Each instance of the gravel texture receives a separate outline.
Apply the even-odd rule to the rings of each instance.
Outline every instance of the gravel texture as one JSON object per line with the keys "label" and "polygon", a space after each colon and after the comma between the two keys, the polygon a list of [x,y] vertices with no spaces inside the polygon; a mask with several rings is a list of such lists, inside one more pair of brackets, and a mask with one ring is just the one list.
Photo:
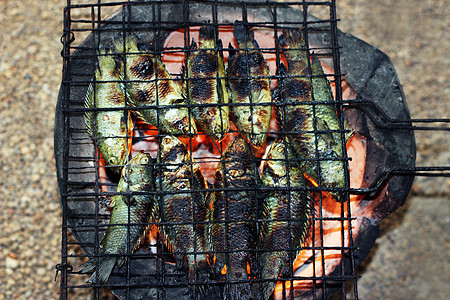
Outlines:
{"label": "gravel texture", "polygon": [[[59,299],[59,279],[55,280],[55,265],[60,262],[61,240],[61,213],[56,181],[53,150],[53,127],[54,111],[61,78],[62,60],[60,56],[64,0],[19,1],[0,0],[0,167],[2,208],[0,212],[0,299]],[[390,56],[402,83],[412,118],[448,118],[450,114],[450,58],[447,53],[450,48],[450,7],[445,0],[381,0],[375,1],[353,0],[337,1],[341,29],[356,36],[381,49]],[[434,178],[418,177],[404,206],[380,224],[381,236],[361,267],[358,288],[360,299],[448,299],[447,284],[450,278],[449,213],[450,180],[444,177]],[[449,133],[444,131],[416,131],[417,166],[450,165],[449,149],[450,145]],[[71,293],[68,299],[90,299],[93,291],[86,290]],[[113,298],[106,291],[99,291],[102,299]],[[354,295],[349,287],[348,299]],[[80,250],[73,247],[72,252],[76,253]]]}

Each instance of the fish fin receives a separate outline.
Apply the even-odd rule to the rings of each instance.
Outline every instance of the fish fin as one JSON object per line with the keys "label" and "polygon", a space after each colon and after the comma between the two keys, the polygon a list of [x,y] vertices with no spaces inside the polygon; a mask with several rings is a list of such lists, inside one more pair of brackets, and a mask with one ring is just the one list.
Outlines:
{"label": "fish fin", "polygon": [[216,44],[217,49],[221,52],[223,49],[223,43],[221,39],[219,39]]}
{"label": "fish fin", "polygon": [[[126,257],[120,257],[118,258],[117,259],[117,265],[120,269],[122,267],[126,260]],[[134,252],[133,250],[132,252]]]}
{"label": "fish fin", "polygon": [[[91,137],[94,136],[95,116],[96,113],[93,111],[86,111],[85,114],[85,123],[88,133]],[[94,97],[95,95],[94,90],[93,83],[90,83],[86,94],[84,103],[85,107],[91,109],[95,107],[94,104]]]}
{"label": "fish fin", "polygon": [[334,146],[336,145],[336,141],[333,136],[334,133],[333,133],[325,120],[321,118],[316,118],[317,130],[324,131],[326,131],[326,133],[323,133],[319,135],[320,137],[324,139],[326,143],[330,146]]}
{"label": "fish fin", "polygon": [[236,49],[234,49],[233,45],[230,44],[232,43],[228,43],[228,60],[233,59],[234,55],[235,57],[237,52]]}
{"label": "fish fin", "polygon": [[254,49],[260,50],[260,48],[258,42],[255,40],[252,41],[252,42]]}
{"label": "fish fin", "polygon": [[198,50],[198,46],[194,38],[192,38],[191,43],[189,46],[189,50],[194,51]]}
{"label": "fish fin", "polygon": [[[275,118],[278,124],[278,126],[281,133],[283,130],[283,111],[282,113],[283,107],[281,106],[275,105],[274,108],[275,114]],[[272,92],[272,102],[277,103],[279,103],[283,101],[282,97],[281,96],[280,88],[278,86],[274,88]]]}
{"label": "fish fin", "polygon": [[175,83],[176,84],[178,85],[183,99],[188,99],[187,94],[187,88],[186,79],[188,78],[187,69],[185,65],[183,64],[180,71],[181,75],[179,78],[179,80],[176,80]]}
{"label": "fish fin", "polygon": [[183,64],[181,67],[180,74],[181,72],[181,79],[183,80],[188,77],[187,74],[187,67]]}
{"label": "fish fin", "polygon": [[[321,64],[317,54],[316,53],[312,53],[311,56],[311,66],[313,70],[312,70],[314,75],[325,75]],[[323,78],[325,78],[324,76]]]}
{"label": "fish fin", "polygon": [[106,207],[110,209],[114,208],[115,204],[115,196],[106,196],[104,197],[103,197],[100,203],[106,206]]}
{"label": "fish fin", "polygon": [[108,281],[116,263],[116,257],[108,257],[100,259],[97,270],[93,272],[93,273],[87,282],[90,283],[100,284],[104,284]]}
{"label": "fish fin", "polygon": [[[278,76],[286,76],[288,72],[287,66],[282,63],[280,63],[279,67],[278,67],[276,72]],[[282,77],[277,80],[282,81],[283,78]]]}
{"label": "fish fin", "polygon": [[355,131],[354,129],[350,128],[350,126],[346,120],[344,120],[344,130],[350,130],[346,132],[345,133],[345,142],[347,143],[352,136],[354,135]]}
{"label": "fish fin", "polygon": [[317,101],[332,101],[334,100],[330,84],[327,78],[326,77],[319,59],[318,58],[317,54],[313,53],[312,52],[311,59],[311,70],[313,75],[317,75],[318,76],[313,78],[313,88],[316,87],[321,90],[323,91],[325,99],[314,99]]}
{"label": "fish fin", "polygon": [[83,264],[79,266],[79,270],[78,271],[83,274],[84,274],[91,271],[95,268],[95,264],[93,260],[91,259],[90,259],[84,263]]}

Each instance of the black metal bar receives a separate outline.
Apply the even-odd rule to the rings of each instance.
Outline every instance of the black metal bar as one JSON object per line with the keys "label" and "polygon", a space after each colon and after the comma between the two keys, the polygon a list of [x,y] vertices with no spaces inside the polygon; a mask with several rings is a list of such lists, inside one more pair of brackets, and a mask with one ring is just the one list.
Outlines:
{"label": "black metal bar", "polygon": [[[66,7],[64,9],[63,36],[60,38],[63,44],[63,48],[61,53],[63,58],[63,79],[70,80],[70,44],[74,39],[73,35],[70,31],[71,23],[71,11]],[[68,251],[66,242],[68,238],[67,229],[63,228],[68,225],[67,211],[68,213],[67,197],[62,195],[67,193],[68,172],[63,170],[61,186],[63,190],[60,190],[61,195],[62,217],[61,242],[61,262],[60,266],[68,266],[68,262],[66,256]],[[63,129],[63,134],[65,142],[63,142],[63,152],[62,154],[64,167],[62,168],[67,170],[68,165],[69,143],[67,140],[70,135],[69,130],[69,119],[66,113],[62,112],[67,108],[68,102],[64,99],[70,99],[70,88],[66,85],[62,86],[63,99],[60,103],[60,115],[59,117],[63,119],[64,128]],[[67,299],[68,292],[67,288],[67,274],[68,268],[60,268],[61,274],[60,281],[60,299]],[[67,0],[67,6],[70,5],[70,0]]]}

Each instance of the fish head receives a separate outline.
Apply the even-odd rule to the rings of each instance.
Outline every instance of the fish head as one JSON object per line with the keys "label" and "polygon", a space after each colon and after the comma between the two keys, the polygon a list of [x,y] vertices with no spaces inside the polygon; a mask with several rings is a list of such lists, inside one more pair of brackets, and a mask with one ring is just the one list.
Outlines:
{"label": "fish head", "polygon": [[129,146],[127,140],[122,138],[107,138],[101,142],[100,148],[102,151],[102,155],[105,161],[106,165],[113,166],[113,170],[119,174],[121,167],[126,164],[128,156]]}
{"label": "fish head", "polygon": [[189,110],[185,107],[180,108],[175,108],[167,109],[164,114],[163,131],[172,134],[180,134],[187,135],[191,134],[196,135],[197,131],[194,118],[189,115]]}
{"label": "fish head", "polygon": [[159,155],[159,159],[161,159],[162,163],[179,163],[184,161],[184,158],[188,153],[186,146],[183,142],[176,137],[171,135],[163,137],[160,144]]}
{"label": "fish head", "polygon": [[141,151],[134,157],[130,161],[131,166],[129,170],[128,178],[128,182],[133,185],[137,184],[148,183],[152,180],[152,170],[153,166],[152,162],[152,158],[150,154],[143,151]]}
{"label": "fish head", "polygon": [[253,157],[252,154],[252,150],[250,145],[245,139],[242,135],[239,135],[229,144],[225,152],[225,158],[226,160],[239,162],[239,160],[244,158]]}
{"label": "fish head", "polygon": [[132,190],[130,191],[136,191],[135,187],[139,187],[138,190],[152,190],[153,182],[153,160],[149,153],[145,153],[143,150],[134,157],[129,161],[129,163],[122,168],[121,179],[119,185],[118,191],[121,192]]}

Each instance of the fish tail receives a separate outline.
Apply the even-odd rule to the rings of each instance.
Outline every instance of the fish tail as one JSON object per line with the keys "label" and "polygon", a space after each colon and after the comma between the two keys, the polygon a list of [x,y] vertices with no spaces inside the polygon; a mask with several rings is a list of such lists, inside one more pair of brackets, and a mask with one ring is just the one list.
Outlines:
{"label": "fish tail", "polygon": [[283,52],[286,57],[290,70],[292,62],[302,61],[305,62],[309,59],[308,58],[307,45],[304,39],[301,29],[299,30],[283,30],[282,34],[279,38],[279,43],[282,48],[284,48]]}
{"label": "fish tail", "polygon": [[283,29],[282,34],[279,38],[279,42],[282,47],[287,48],[285,47],[292,48],[306,48],[306,43],[303,36],[302,29],[298,29],[300,30],[284,30]]}
{"label": "fish tail", "polygon": [[234,36],[236,40],[239,45],[244,44],[251,43],[255,43],[256,41],[254,38],[254,34],[253,30],[250,29],[248,25],[244,25],[242,21],[235,21],[234,26]]}
{"label": "fish tail", "polygon": [[[108,281],[111,274],[116,263],[116,257],[109,257],[107,258],[100,258],[98,265],[98,269],[93,272],[91,276],[86,283],[90,283],[103,284]],[[81,273],[86,273],[93,270],[96,266],[95,260],[91,259],[79,267],[82,268]]]}
{"label": "fish tail", "polygon": [[201,40],[214,40],[215,34],[215,30],[213,25],[208,24],[200,27],[199,32],[200,41]]}
{"label": "fish tail", "polygon": [[195,263],[190,256],[188,257],[189,265],[188,274],[188,278],[190,283],[200,283],[195,285],[191,285],[189,289],[192,299],[221,299],[223,291],[219,285],[215,285],[211,284],[214,277],[214,273],[212,268],[206,259],[199,260]]}
{"label": "fish tail", "polygon": [[269,299],[273,292],[276,285],[276,282],[269,281],[265,281],[257,284],[252,285],[252,299],[258,299],[265,300]]}
{"label": "fish tail", "polygon": [[231,300],[247,300],[251,299],[252,294],[251,291],[250,283],[237,283],[233,284],[227,284],[225,291],[224,299]]}

